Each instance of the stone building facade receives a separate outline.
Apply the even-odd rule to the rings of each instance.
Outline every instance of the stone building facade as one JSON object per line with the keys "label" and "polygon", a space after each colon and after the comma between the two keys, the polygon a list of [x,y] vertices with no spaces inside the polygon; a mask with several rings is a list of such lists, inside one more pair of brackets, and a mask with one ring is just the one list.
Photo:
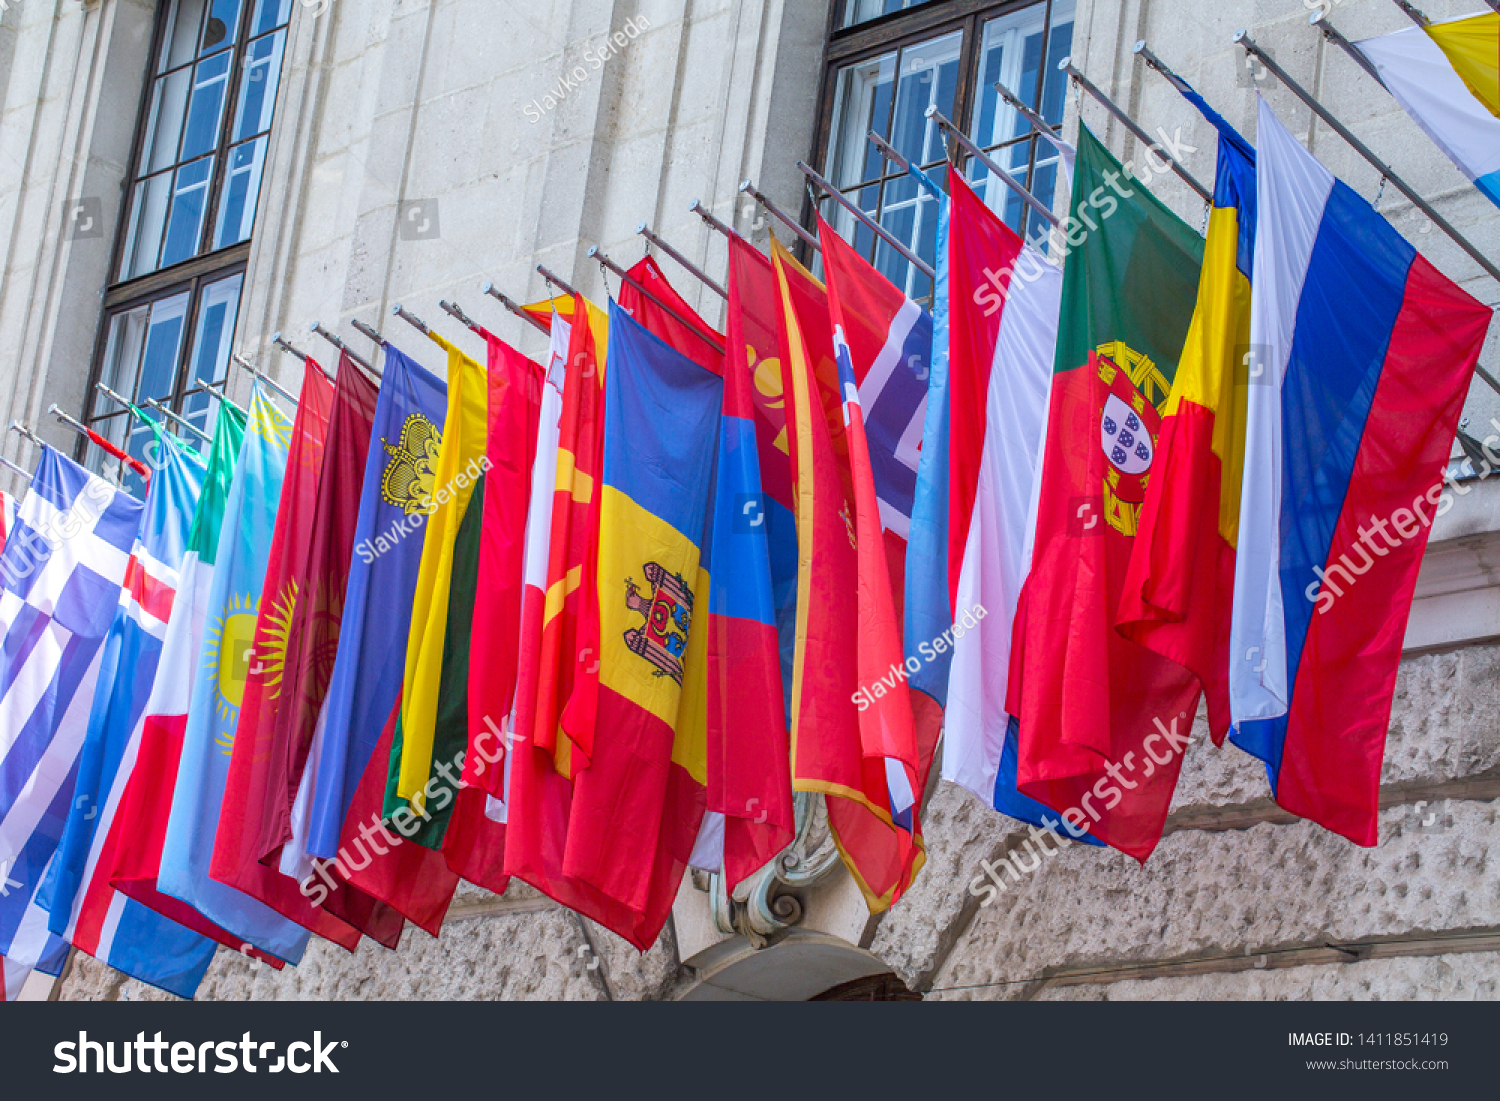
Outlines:
{"label": "stone building facade", "polygon": [[[223,376],[241,397],[250,379],[227,362],[233,350],[295,388],[298,364],[271,343],[276,332],[308,352],[329,352],[308,327],[318,321],[368,356],[375,350],[349,323],[372,324],[440,373],[443,360],[390,313],[400,302],[457,341],[471,338],[436,305],[444,298],[538,358],[543,339],[479,292],[489,282],[518,301],[546,297],[539,263],[598,300],[607,293],[591,245],[628,265],[642,254],[636,226],[646,222],[714,280],[724,280],[725,242],[688,209],[692,199],[754,240],[792,236],[739,191],[747,178],[783,210],[811,218],[796,160],[808,159],[923,252],[929,213],[888,180],[871,195],[862,127],[873,124],[916,160],[942,156],[921,107],[936,105],[1055,202],[1045,147],[985,89],[1008,79],[1071,137],[1081,116],[1122,157],[1141,157],[1138,141],[1055,74],[1062,53],[1149,130],[1170,139],[1195,177],[1213,179],[1211,128],[1131,51],[1142,38],[1231,121],[1252,135],[1257,89],[1328,167],[1378,206],[1439,267],[1487,304],[1500,301],[1500,288],[1345,143],[1230,42],[1242,26],[1488,255],[1500,257],[1500,218],[1374,82],[1310,28],[1304,0],[925,0],[611,0],[10,0],[0,6],[0,413],[71,449],[78,439],[47,413],[52,404],[126,443],[125,420],[92,390],[98,380],[161,399],[200,423],[208,406],[195,385]],[[1496,998],[1500,988],[1500,747],[1500,486],[1470,478],[1433,532],[1411,621],[1387,744],[1379,847],[1366,850],[1278,810],[1256,762],[1195,732],[1163,843],[1147,864],[1077,846],[1046,859],[986,907],[970,888],[984,864],[1020,852],[1028,832],[947,783],[930,791],[925,820],[929,861],[906,900],[875,920],[835,858],[810,803],[796,851],[746,899],[726,899],[711,877],[689,876],[662,941],[645,955],[519,884],[502,897],[461,890],[440,941],[410,929],[396,953],[365,943],[354,956],[319,941],[300,966],[275,972],[221,950],[199,996],[210,999],[576,998],[590,999],[886,997],[971,998]],[[102,1000],[163,996],[78,957],[50,996]],[[1399,29],[1407,20],[1390,0],[1326,0],[1333,22],[1352,39]],[[1498,395],[1477,381],[1465,413],[1474,436],[1500,432]],[[722,299],[666,258],[668,276],[711,323],[722,320]],[[1204,204],[1176,178],[1158,176],[1151,188],[1196,227]],[[876,262],[917,297],[931,292],[885,250]],[[1433,19],[1470,13],[1477,0],[1426,0]],[[26,466],[34,457],[25,439],[7,432],[0,453]]]}

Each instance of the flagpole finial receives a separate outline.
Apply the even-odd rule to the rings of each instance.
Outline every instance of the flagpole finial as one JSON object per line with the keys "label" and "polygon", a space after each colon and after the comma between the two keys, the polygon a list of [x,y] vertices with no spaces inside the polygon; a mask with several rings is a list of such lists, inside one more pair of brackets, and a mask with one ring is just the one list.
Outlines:
{"label": "flagpole finial", "polygon": [[1072,66],[1072,60],[1070,55],[1060,59],[1057,67],[1059,71],[1067,72]]}
{"label": "flagpole finial", "polygon": [[1138,55],[1147,47],[1147,41],[1145,38],[1137,40],[1132,49],[1133,53]]}
{"label": "flagpole finial", "polygon": [[1232,37],[1232,42],[1236,44],[1243,44],[1254,45],[1253,40],[1249,40],[1248,29],[1242,28],[1236,31]]}

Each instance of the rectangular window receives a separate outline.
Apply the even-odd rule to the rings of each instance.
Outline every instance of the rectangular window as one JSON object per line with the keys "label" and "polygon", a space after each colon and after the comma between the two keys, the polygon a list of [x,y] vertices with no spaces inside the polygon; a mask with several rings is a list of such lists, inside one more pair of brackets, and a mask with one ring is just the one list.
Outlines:
{"label": "rectangular window", "polygon": [[[1058,154],[994,89],[998,81],[1060,129],[1067,80],[1055,67],[1071,48],[1076,0],[1008,0],[942,21],[941,14],[953,3],[846,2],[827,47],[822,148],[818,153],[826,176],[841,192],[930,266],[936,255],[937,203],[925,190],[883,158],[867,137],[874,130],[946,190],[948,165],[943,135],[926,111],[936,108],[1045,205],[1051,206],[1057,184]],[[932,280],[831,199],[824,197],[817,207],[825,218],[891,281],[919,302],[931,298]],[[963,158],[965,177],[1011,227],[1037,240],[1045,222],[977,159]],[[888,15],[878,28],[859,25]]]}

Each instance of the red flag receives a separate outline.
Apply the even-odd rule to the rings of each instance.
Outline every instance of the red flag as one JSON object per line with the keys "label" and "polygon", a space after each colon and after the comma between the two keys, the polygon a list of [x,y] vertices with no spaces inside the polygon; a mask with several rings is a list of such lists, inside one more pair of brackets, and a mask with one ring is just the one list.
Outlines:
{"label": "red flag", "polygon": [[648,255],[630,269],[629,275],[651,293],[645,293],[629,281],[622,282],[619,297],[621,307],[648,330],[680,353],[717,375],[722,375],[724,355],[714,347],[723,345],[723,337],[704,321],[671,285],[653,257]]}
{"label": "red flag", "polygon": [[[861,676],[874,674],[873,655],[887,651],[890,640],[878,624],[890,611],[889,579],[872,479],[863,493],[859,486],[869,478],[868,455],[851,463],[851,446],[862,444],[862,433],[847,433],[840,370],[835,361],[827,293],[779,244],[773,241],[772,257],[780,292],[779,315],[790,422],[800,561],[797,619],[797,652],[792,705],[793,787],[826,795],[830,824],[842,856],[874,913],[886,909],[903,893],[923,860],[914,802],[920,795],[915,766],[915,746],[909,703],[898,641],[890,667],[875,684],[863,685]],[[893,695],[891,707],[857,706],[856,697],[868,688],[872,703]],[[886,586],[887,611],[881,611],[878,587]],[[862,646],[862,632],[875,632]]]}

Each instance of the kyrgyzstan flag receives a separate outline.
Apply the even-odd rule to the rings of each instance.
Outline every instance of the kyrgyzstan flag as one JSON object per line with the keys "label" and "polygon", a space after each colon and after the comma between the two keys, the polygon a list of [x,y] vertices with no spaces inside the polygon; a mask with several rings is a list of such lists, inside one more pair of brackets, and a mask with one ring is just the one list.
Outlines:
{"label": "kyrgyzstan flag", "polygon": [[1250,338],[1251,270],[1255,247],[1256,209],[1255,153],[1248,143],[1180,79],[1178,87],[1219,129],[1218,169],[1196,306],[1162,419],[1159,440],[1117,620],[1122,634],[1192,670],[1203,685],[1213,739],[1221,745],[1230,727],[1229,642],[1245,446],[1247,386],[1261,384],[1268,367],[1258,361]]}
{"label": "kyrgyzstan flag", "polygon": [[597,570],[602,648],[599,658],[598,722],[590,764],[575,777],[563,872],[606,904],[591,915],[643,951],[655,942],[668,916],[693,850],[704,814],[707,777],[705,714],[707,635],[703,616],[711,579],[702,564],[722,400],[720,377],[680,354],[613,305],[609,316],[611,352],[606,389]]}
{"label": "kyrgyzstan flag", "polygon": [[800,555],[796,662],[792,704],[792,771],[794,788],[826,795],[831,829],[844,859],[873,913],[889,908],[907,888],[923,860],[915,803],[922,789],[905,667],[902,659],[872,473],[861,425],[851,432],[848,424],[860,414],[852,366],[835,362],[835,342],[826,290],[774,240],[772,258],[780,294],[779,318],[791,431]]}
{"label": "kyrgyzstan flag", "polygon": [[1154,476],[1158,430],[1193,312],[1203,247],[1200,237],[1130,177],[1086,127],[1081,133],[1070,217],[1063,225],[1073,249],[1064,272],[1060,330],[1051,393],[1031,569],[1017,610],[1007,711],[1019,719],[1018,789],[1061,814],[1076,837],[1082,830],[1144,862],[1159,841],[1185,750],[1198,695],[1198,681],[1188,670],[1121,636],[1114,627],[1149,477]]}

